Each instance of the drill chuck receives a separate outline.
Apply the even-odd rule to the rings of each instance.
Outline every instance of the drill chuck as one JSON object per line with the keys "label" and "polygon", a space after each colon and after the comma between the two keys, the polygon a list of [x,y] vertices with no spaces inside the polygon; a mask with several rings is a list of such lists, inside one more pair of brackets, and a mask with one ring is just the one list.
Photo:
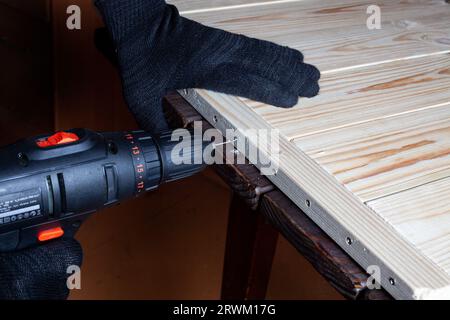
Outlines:
{"label": "drill chuck", "polygon": [[177,180],[193,175],[204,168],[204,164],[195,164],[194,158],[195,152],[201,152],[207,143],[196,145],[195,139],[191,139],[189,148],[184,148],[183,159],[191,160],[180,163],[174,160],[174,151],[178,151],[179,141],[172,141],[172,133],[168,132],[155,136],[142,131],[99,133],[85,129],[74,129],[66,132],[29,138],[0,149],[0,252],[17,250],[51,240],[53,236],[73,237],[82,222],[91,214],[101,209],[157,188],[160,184]]}

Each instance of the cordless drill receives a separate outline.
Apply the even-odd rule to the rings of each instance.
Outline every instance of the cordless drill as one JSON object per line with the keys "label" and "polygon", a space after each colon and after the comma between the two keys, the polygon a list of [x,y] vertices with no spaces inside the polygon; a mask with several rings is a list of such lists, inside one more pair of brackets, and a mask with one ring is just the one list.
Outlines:
{"label": "cordless drill", "polygon": [[[94,212],[157,188],[160,184],[188,177],[204,169],[204,164],[195,164],[191,161],[183,164],[175,164],[171,155],[179,141],[172,141],[170,132],[154,136],[142,131],[103,133],[99,133],[85,129],[75,129],[29,138],[0,149],[0,252],[15,251],[59,238],[73,237],[85,219]],[[202,142],[200,147],[191,140],[192,148],[187,149],[192,154],[205,147],[206,143]]]}

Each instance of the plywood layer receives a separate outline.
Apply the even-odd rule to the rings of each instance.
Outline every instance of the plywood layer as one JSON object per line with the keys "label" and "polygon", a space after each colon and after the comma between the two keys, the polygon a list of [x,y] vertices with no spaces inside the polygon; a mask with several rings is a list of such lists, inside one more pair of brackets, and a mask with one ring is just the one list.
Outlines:
{"label": "plywood layer", "polygon": [[[230,128],[236,128],[249,145],[256,144],[254,137],[245,135],[245,129],[277,129],[281,131],[279,172],[268,177],[359,263],[364,267],[376,265],[381,268],[381,284],[396,298],[450,298],[450,105],[450,5],[443,0],[407,0],[375,1],[371,0],[315,1],[303,0],[274,3],[270,2],[239,8],[227,7],[214,10],[204,1],[204,10],[185,12],[188,17],[207,24],[301,49],[309,62],[317,65],[323,73],[321,94],[313,99],[301,99],[293,109],[280,109],[247,99],[199,90],[191,91],[185,96],[214,126],[223,131]],[[382,26],[381,30],[369,30],[366,25],[367,9],[371,4],[381,7]],[[267,158],[272,157],[263,146],[258,147]]]}

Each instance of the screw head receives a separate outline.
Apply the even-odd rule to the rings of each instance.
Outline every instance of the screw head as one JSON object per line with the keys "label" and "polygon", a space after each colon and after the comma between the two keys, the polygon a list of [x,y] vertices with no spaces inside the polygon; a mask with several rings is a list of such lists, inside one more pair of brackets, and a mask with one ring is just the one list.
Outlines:
{"label": "screw head", "polygon": [[390,279],[389,277],[389,283],[394,286],[396,283],[395,279],[391,277]]}

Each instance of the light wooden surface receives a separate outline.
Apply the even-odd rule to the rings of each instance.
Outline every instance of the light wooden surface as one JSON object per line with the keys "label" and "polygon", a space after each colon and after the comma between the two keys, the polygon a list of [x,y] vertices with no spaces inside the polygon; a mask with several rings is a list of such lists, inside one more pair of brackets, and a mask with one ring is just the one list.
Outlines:
{"label": "light wooden surface", "polygon": [[[449,42],[450,30],[444,27],[448,18],[448,4],[443,0],[387,0],[383,1],[339,0],[326,0],[320,1],[300,0],[295,2],[262,4],[257,7],[188,14],[186,16],[208,25],[290,46],[303,52],[308,61],[320,67],[322,72],[326,72],[396,59],[450,50]],[[366,11],[370,4],[378,4],[382,11],[382,28],[378,30],[369,30],[366,24],[367,16]]]}
{"label": "light wooden surface", "polygon": [[450,218],[450,178],[444,178],[439,180],[412,188],[403,192],[369,202],[368,206],[383,215],[387,222],[393,226],[397,232],[410,241],[418,248],[429,258],[441,267],[446,273],[450,273],[450,236],[449,232]]}
{"label": "light wooden surface", "polygon": [[282,3],[296,1],[298,0],[215,0],[211,1],[201,0],[167,0],[166,2],[170,4],[176,5],[179,10],[184,14],[205,12],[209,12],[227,10],[235,9],[240,8],[247,8],[257,6],[262,3],[266,4],[273,3]]}
{"label": "light wooden surface", "polygon": [[[230,7],[224,7],[225,1],[205,1],[202,8],[196,0],[195,10],[184,9],[187,17],[209,25],[269,40],[299,49],[305,54],[307,61],[317,65],[323,73],[321,94],[313,99],[301,99],[293,109],[280,109],[245,99],[199,90],[191,90],[185,96],[217,129],[237,128],[249,145],[255,144],[254,138],[245,136],[244,130],[250,128],[277,129],[281,131],[279,172],[269,178],[357,261],[364,267],[375,265],[381,267],[381,283],[394,297],[407,299],[450,298],[450,48],[450,5],[443,0],[402,0],[380,1],[368,0],[318,1],[301,0],[285,2],[252,3],[250,7],[235,8],[236,1],[229,1]],[[370,30],[366,27],[367,7],[375,4],[381,7],[382,29]],[[267,150],[259,150],[269,157]]]}

